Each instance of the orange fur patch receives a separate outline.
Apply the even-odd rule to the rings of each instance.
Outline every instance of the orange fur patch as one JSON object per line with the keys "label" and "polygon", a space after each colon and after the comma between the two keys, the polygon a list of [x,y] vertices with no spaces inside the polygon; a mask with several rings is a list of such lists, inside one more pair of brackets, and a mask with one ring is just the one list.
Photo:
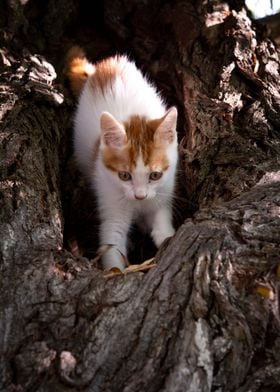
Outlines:
{"label": "orange fur patch", "polygon": [[154,142],[154,134],[162,119],[156,120],[147,120],[143,117],[137,116],[132,116],[128,122],[124,124],[127,137],[127,145],[121,150],[116,150],[108,147],[104,149],[102,158],[106,167],[113,171],[131,171],[136,167],[136,163],[139,156],[142,156],[145,166],[149,167],[150,171],[162,170],[163,171],[167,170],[169,166],[169,163],[164,146],[156,146]]}
{"label": "orange fur patch", "polygon": [[96,64],[95,72],[91,78],[91,85],[93,89],[100,89],[103,95],[107,87],[112,87],[112,84],[115,79],[117,75],[122,77],[122,68],[120,64],[120,56],[116,55],[116,56],[103,60]]}
{"label": "orange fur patch", "polygon": [[128,147],[123,148],[125,149],[120,150],[116,150],[109,147],[106,147],[103,152],[102,155],[102,159],[105,166],[109,169],[114,172],[127,171],[131,171],[132,168],[130,159],[130,155]]}
{"label": "orange fur patch", "polygon": [[117,75],[122,76],[122,67],[120,61],[120,56],[117,55],[113,57],[103,60],[94,65],[88,61],[83,50],[79,46],[75,46],[68,51],[66,62],[66,73],[70,81],[71,88],[74,94],[78,97],[88,77],[91,77],[91,85],[93,89],[99,88],[103,94],[107,86],[110,86]]}
{"label": "orange fur patch", "polygon": [[75,46],[69,50],[67,56],[66,73],[70,81],[71,88],[75,96],[79,95],[88,77],[94,73],[94,66],[86,59],[84,51],[79,47]]}
{"label": "orange fur patch", "polygon": [[137,116],[132,116],[127,124],[125,124],[126,133],[128,138],[128,142],[130,145],[130,152],[131,160],[135,166],[137,158],[138,158],[141,154],[145,165],[150,167],[151,172],[157,168],[161,168],[164,172],[169,167],[169,163],[166,155],[165,148],[155,145],[154,140],[154,135],[156,130],[160,124],[162,120],[161,119],[153,120],[147,120],[143,117]]}

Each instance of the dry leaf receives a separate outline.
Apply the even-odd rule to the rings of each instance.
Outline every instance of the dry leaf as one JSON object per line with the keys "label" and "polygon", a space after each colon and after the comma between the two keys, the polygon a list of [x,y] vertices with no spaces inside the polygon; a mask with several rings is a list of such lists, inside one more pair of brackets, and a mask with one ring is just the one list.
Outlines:
{"label": "dry leaf", "polygon": [[152,259],[149,259],[140,264],[129,265],[123,272],[119,270],[119,269],[115,267],[103,273],[105,278],[110,278],[115,276],[124,275],[128,274],[128,273],[145,271],[150,269],[156,266],[156,265],[154,262],[154,258],[150,258]]}
{"label": "dry leaf", "polygon": [[136,272],[140,271],[144,271],[149,269],[155,266],[156,265],[154,262],[154,258],[150,258],[152,259],[149,259],[140,264],[137,264],[131,265],[124,270],[124,273]]}
{"label": "dry leaf", "polygon": [[104,271],[104,277],[109,278],[116,276],[123,275],[123,273],[119,268],[115,267],[112,268],[108,270]]}
{"label": "dry leaf", "polygon": [[263,297],[267,299],[272,300],[274,299],[274,293],[271,287],[267,285],[262,285],[260,284],[255,287],[255,292]]}

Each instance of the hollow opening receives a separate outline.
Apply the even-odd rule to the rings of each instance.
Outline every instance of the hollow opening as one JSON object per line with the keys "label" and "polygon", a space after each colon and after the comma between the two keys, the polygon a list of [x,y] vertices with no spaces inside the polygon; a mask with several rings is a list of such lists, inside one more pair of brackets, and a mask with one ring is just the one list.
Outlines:
{"label": "hollow opening", "polygon": [[[91,259],[95,257],[99,244],[98,236],[100,224],[98,214],[96,199],[90,185],[75,164],[73,157],[73,148],[72,144],[73,130],[72,118],[75,112],[76,100],[71,94],[67,79],[62,76],[66,57],[54,51],[51,56],[56,65],[59,75],[58,80],[65,88],[66,101],[69,105],[69,111],[70,115],[69,126],[65,133],[64,160],[62,164],[62,201],[64,220],[64,244],[65,248]],[[127,53],[136,63],[139,68],[146,74],[149,70],[149,61],[142,63],[137,48],[139,44],[126,41],[125,37],[122,39],[113,34],[108,28],[102,4],[94,8],[94,13],[89,14],[86,2],[80,2],[79,18],[69,24],[67,31],[68,39],[65,46],[68,49],[77,44],[83,47],[90,61],[95,62],[117,53]],[[174,225],[177,230],[184,220],[192,214],[195,208],[188,199],[183,165],[181,161],[178,166],[177,187],[173,202],[173,209]],[[143,235],[135,225],[130,229],[129,240],[129,249],[128,258],[130,263],[140,263],[154,256],[157,250],[149,235]],[[180,98],[176,97],[172,79],[168,80],[162,74],[152,71],[151,79],[166,100],[168,106],[175,105],[179,109],[178,132],[180,143],[180,136],[184,134],[182,123],[184,121],[180,117]],[[152,61],[156,64],[158,60],[153,57]]]}

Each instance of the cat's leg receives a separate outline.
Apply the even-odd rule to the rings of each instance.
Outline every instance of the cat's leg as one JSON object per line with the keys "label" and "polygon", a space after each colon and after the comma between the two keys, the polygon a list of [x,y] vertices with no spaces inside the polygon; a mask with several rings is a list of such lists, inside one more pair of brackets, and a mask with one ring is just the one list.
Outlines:
{"label": "cat's leg", "polygon": [[154,220],[153,220],[151,236],[156,246],[159,247],[165,239],[174,235],[175,231],[172,224],[172,212],[169,206],[162,206],[161,208],[157,210],[154,216]]}
{"label": "cat's leg", "polygon": [[117,211],[114,209],[107,209],[106,214],[105,212],[101,218],[100,237],[100,245],[111,245],[102,257],[102,265],[104,269],[110,269],[116,267],[120,269],[120,270],[124,270],[125,266],[125,262],[127,253],[127,237],[128,233],[131,223],[131,218],[128,214],[124,214],[123,211]]}

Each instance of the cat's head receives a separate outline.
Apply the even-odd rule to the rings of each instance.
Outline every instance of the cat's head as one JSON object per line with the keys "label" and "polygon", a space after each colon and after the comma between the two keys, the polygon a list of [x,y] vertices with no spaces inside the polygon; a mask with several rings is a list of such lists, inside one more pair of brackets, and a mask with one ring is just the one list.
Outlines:
{"label": "cat's head", "polygon": [[173,182],[174,173],[177,160],[177,135],[176,131],[177,115],[177,109],[173,107],[166,112],[164,116],[158,119],[149,120],[140,116],[133,116],[125,123],[120,122],[107,112],[103,112],[100,119],[101,131],[101,141],[100,145],[102,161],[111,179],[123,192],[125,198],[131,200],[138,200],[153,199],[158,193],[163,192],[164,186],[168,181]]}

